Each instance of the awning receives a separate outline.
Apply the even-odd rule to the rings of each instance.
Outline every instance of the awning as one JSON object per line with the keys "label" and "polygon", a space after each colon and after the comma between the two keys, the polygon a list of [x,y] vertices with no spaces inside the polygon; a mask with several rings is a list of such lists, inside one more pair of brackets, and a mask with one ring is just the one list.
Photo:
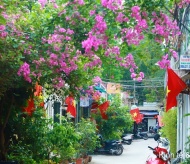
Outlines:
{"label": "awning", "polygon": [[140,111],[141,114],[148,116],[154,116],[160,114],[158,112],[154,111]]}
{"label": "awning", "polygon": [[102,88],[98,86],[94,86],[94,89],[100,91],[102,94],[102,92],[106,93],[106,91]]}

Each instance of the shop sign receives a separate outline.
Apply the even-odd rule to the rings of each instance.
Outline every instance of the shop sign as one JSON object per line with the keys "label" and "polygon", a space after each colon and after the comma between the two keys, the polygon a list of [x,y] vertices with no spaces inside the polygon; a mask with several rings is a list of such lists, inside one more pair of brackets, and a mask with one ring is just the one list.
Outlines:
{"label": "shop sign", "polygon": [[181,55],[180,58],[180,69],[190,70],[190,56],[185,55]]}

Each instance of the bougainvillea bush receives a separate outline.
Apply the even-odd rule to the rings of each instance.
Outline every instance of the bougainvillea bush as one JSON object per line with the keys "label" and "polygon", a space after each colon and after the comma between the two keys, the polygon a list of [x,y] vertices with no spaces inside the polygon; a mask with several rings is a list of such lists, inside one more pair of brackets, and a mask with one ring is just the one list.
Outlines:
{"label": "bougainvillea bush", "polygon": [[[36,82],[41,85],[53,89],[62,89],[66,94],[71,93],[77,95],[84,88],[90,89],[89,86],[93,84],[92,79],[97,76],[101,76],[101,73],[108,64],[110,60],[113,67],[121,67],[129,70],[132,79],[140,81],[144,78],[144,73],[139,70],[132,53],[131,48],[140,44],[146,36],[157,43],[163,50],[163,56],[157,64],[163,69],[169,66],[169,60],[172,55],[175,59],[178,57],[172,43],[180,34],[176,21],[171,18],[173,11],[172,5],[174,4],[172,0],[168,1],[152,0],[147,2],[138,0],[137,1],[107,0],[9,0],[2,0],[0,4],[0,103],[0,160],[6,160],[6,155],[9,143],[10,135],[5,135],[6,128],[9,123],[9,119],[17,116],[17,112],[21,111],[21,107],[26,106],[26,101],[32,94]],[[188,4],[189,1],[174,2],[181,7]],[[166,13],[168,6],[170,12]]]}

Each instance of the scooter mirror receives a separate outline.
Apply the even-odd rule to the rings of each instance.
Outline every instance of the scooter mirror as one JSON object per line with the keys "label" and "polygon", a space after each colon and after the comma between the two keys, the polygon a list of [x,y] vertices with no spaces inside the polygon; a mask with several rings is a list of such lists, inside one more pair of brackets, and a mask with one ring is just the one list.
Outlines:
{"label": "scooter mirror", "polygon": [[154,136],[154,140],[157,141],[160,137],[160,135],[159,134],[155,134]]}

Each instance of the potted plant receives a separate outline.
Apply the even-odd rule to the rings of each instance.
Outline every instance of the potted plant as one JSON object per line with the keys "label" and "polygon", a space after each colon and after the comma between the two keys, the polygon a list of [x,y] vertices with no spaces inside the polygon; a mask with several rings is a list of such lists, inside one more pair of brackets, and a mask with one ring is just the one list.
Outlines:
{"label": "potted plant", "polygon": [[51,151],[52,152],[54,153],[54,157],[57,161],[58,158],[58,162],[61,163],[65,164],[67,160],[72,159],[73,157],[76,153],[76,147],[78,147],[78,146],[80,135],[77,133],[73,124],[74,123],[67,119],[69,119],[70,118],[62,117],[61,122],[60,124],[56,123],[54,125],[51,132],[48,135],[51,141],[51,145],[49,146]]}
{"label": "potted plant", "polygon": [[80,145],[78,151],[78,152],[83,159],[83,163],[88,163],[89,159],[89,155],[88,154],[93,152],[97,146],[97,140],[98,140],[96,132],[96,126],[92,121],[91,123],[90,119],[86,119],[82,118],[80,122],[77,125],[77,130],[80,135],[80,140],[79,140]]}

